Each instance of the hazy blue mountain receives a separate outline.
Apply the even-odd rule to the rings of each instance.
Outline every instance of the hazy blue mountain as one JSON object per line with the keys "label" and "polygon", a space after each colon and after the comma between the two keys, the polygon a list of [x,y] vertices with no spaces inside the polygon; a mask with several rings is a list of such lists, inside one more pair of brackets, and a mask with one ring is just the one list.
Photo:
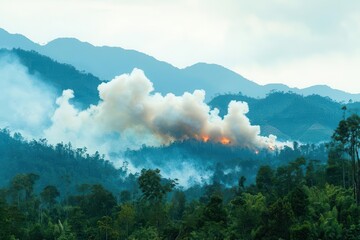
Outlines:
{"label": "hazy blue mountain", "polygon": [[261,86],[253,82],[246,79],[240,75],[222,66],[214,64],[200,63],[191,66],[183,69],[182,72],[184,75],[184,80],[188,86],[193,87],[190,89],[202,89],[206,90],[208,97],[214,97],[214,95],[219,93],[234,92],[242,92],[250,96],[262,96],[258,94],[261,93]]}
{"label": "hazy blue mountain", "polygon": [[5,49],[0,49],[0,56],[5,55],[9,55],[16,56],[20,63],[26,67],[31,75],[35,75],[40,79],[57,90],[57,95],[60,96],[63,90],[70,89],[74,89],[76,103],[81,107],[86,107],[91,104],[96,104],[99,100],[97,88],[101,81],[96,77],[91,74],[79,72],[72,66],[68,64],[61,64],[53,60],[34,51],[27,51],[20,49],[7,50]]}
{"label": "hazy blue mountain", "polygon": [[[40,51],[41,53],[59,61],[73,65],[77,68],[94,74],[102,79],[109,80],[113,79],[116,76],[125,73],[130,73],[135,67],[143,70],[149,79],[153,81],[155,90],[163,93],[172,92],[179,94],[189,89],[182,82],[181,74],[179,69],[165,62],[161,62],[150,56],[133,50],[127,50],[117,47],[95,47],[88,43],[82,42],[76,39],[70,38],[61,38],[53,41],[42,47]],[[59,51],[59,49],[66,49],[63,51]],[[173,76],[173,78],[169,78],[169,76]]]}
{"label": "hazy blue mountain", "polygon": [[28,50],[33,50],[50,57],[59,62],[70,64],[79,69],[93,74],[104,80],[109,80],[120,74],[131,72],[133,68],[139,68],[144,70],[146,75],[150,78],[153,83],[156,90],[162,93],[172,92],[176,94],[181,94],[185,91],[192,91],[195,89],[202,89],[206,90],[208,99],[217,94],[230,93],[240,93],[253,97],[265,97],[271,90],[290,91],[305,95],[318,94],[322,96],[327,96],[338,101],[347,101],[351,99],[355,101],[360,101],[360,94],[351,94],[324,86],[316,86],[303,89],[291,88],[282,84],[271,84],[263,86],[259,85],[224,67],[214,64],[198,63],[183,69],[178,68],[140,52],[132,50],[128,50],[118,47],[99,47],[71,38],[62,38],[54,40],[43,46],[32,42],[24,36],[17,34],[10,34],[4,30],[0,30],[0,48],[22,48]]}
{"label": "hazy blue mountain", "polygon": [[19,34],[11,34],[4,30],[0,28],[0,48],[5,48],[9,49],[14,48],[20,48],[28,50],[33,49],[31,50],[36,50],[41,46],[33,42],[24,36]]}
{"label": "hazy blue mountain", "polygon": [[305,95],[309,95],[315,93],[316,93],[322,96],[331,96],[332,99],[336,99],[340,100],[343,99],[347,99],[350,97],[351,100],[355,101],[359,101],[359,94],[350,94],[344,91],[334,89],[326,85],[316,85],[307,88],[301,89],[301,93]]}
{"label": "hazy blue mountain", "polygon": [[[341,109],[343,105],[328,98],[317,95],[310,95],[305,97],[294,93],[275,92],[270,94],[266,98],[260,99],[251,98],[238,94],[237,95],[231,94],[221,95],[214,98],[209,104],[213,107],[217,107],[222,115],[226,114],[228,104],[231,100],[244,101],[248,103],[250,109],[248,116],[253,124],[261,125],[262,135],[274,134],[282,140],[297,140],[307,142],[329,141],[332,134],[338,123],[343,117],[344,112]],[[347,104],[347,115],[360,112],[360,102]]]}
{"label": "hazy blue mountain", "polygon": [[[142,69],[150,80],[154,83],[155,90],[164,94],[170,92],[177,94],[181,94],[186,91],[192,92],[197,89],[202,89],[206,90],[208,99],[216,93],[221,93],[230,91],[230,89],[249,89],[252,93],[256,93],[260,86],[244,78],[238,74],[218,65],[213,64],[199,63],[184,69],[179,69],[165,62],[159,61],[152,57],[142,53],[132,50],[127,50],[116,47],[95,47],[88,43],[81,42],[75,39],[67,38],[63,38],[54,40],[43,47],[40,52],[61,62],[65,62],[83,70],[93,73],[103,79],[109,80],[122,73],[129,73],[134,68]],[[65,51],[59,51],[59,49],[68,49]],[[106,67],[102,64],[106,62]]]}

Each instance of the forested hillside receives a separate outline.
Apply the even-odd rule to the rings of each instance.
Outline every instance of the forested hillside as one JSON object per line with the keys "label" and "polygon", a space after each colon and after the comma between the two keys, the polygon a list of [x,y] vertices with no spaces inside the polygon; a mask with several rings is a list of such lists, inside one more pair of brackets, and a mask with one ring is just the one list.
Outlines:
{"label": "forested hillside", "polygon": [[[234,100],[239,101],[246,101],[249,105],[249,112],[247,115],[253,124],[260,125],[263,135],[275,134],[279,139],[286,140],[294,140],[304,142],[310,142],[329,141],[332,134],[339,121],[343,119],[344,115],[349,115],[355,113],[359,113],[360,109],[360,102],[341,103],[333,101],[329,98],[325,98],[318,95],[302,96],[294,93],[274,92],[262,99],[256,99],[245,96],[241,94],[234,95],[232,94],[220,95],[216,97],[210,102],[210,106],[218,108],[222,116],[227,113],[227,107],[230,101]],[[343,106],[346,106],[346,112],[344,112]]]}
{"label": "forested hillside", "polygon": [[[238,175],[236,184],[232,186],[225,185],[215,172],[209,183],[193,186],[185,190],[177,185],[177,179],[163,179],[160,170],[144,169],[136,176],[130,175],[134,185],[115,193],[98,183],[82,184],[69,194],[65,194],[55,185],[37,186],[46,173],[39,175],[30,172],[15,175],[0,191],[0,232],[2,239],[59,239],[63,240],[84,239],[206,239],[290,239],[294,240],[315,239],[358,239],[360,232],[360,203],[354,195],[360,187],[352,179],[358,168],[346,159],[348,154],[358,163],[360,157],[353,155],[354,146],[358,152],[359,137],[355,143],[345,136],[359,136],[360,117],[354,115],[340,123],[329,146],[329,153],[327,163],[302,157],[291,159],[285,165],[274,167],[265,164],[258,169],[254,183],[248,185],[246,177]],[[43,153],[46,148],[50,152],[57,150],[43,144],[27,143],[18,140],[16,136],[12,141],[21,143]],[[87,165],[96,166],[100,172],[105,161],[92,159]],[[9,133],[2,130],[2,140],[9,138]],[[67,149],[62,157],[76,153]],[[27,148],[19,144],[19,150]],[[81,167],[76,173],[81,175]],[[80,161],[87,161],[82,156]],[[20,157],[13,156],[14,161]],[[1,147],[1,152],[7,151]]]}
{"label": "forested hillside", "polygon": [[54,87],[58,96],[60,96],[63,90],[70,89],[74,90],[75,94],[75,99],[79,107],[86,107],[91,104],[96,104],[99,99],[97,88],[101,81],[100,79],[89,73],[80,72],[72,66],[68,64],[63,64],[55,61],[50,58],[33,51],[27,51],[20,49],[11,49],[13,50],[0,49],[0,57],[6,58],[12,57],[18,59],[21,64],[28,68],[29,74],[37,76],[41,80],[50,86]]}
{"label": "forested hillside", "polygon": [[[167,146],[155,147],[150,147],[144,146],[138,150],[129,150],[125,152],[124,156],[135,166],[139,168],[144,167],[160,168],[167,176],[177,176],[178,173],[183,178],[189,177],[186,183],[186,185],[199,182],[199,179],[204,178],[204,181],[209,178],[215,177],[217,181],[225,185],[230,186],[236,184],[240,175],[245,176],[248,184],[255,182],[256,174],[259,168],[263,165],[268,165],[275,168],[285,164],[292,160],[302,156],[308,160],[317,160],[321,163],[325,163],[327,159],[327,150],[324,144],[306,144],[300,145],[295,141],[290,148],[288,145],[283,148],[272,151],[268,149],[258,150],[254,150],[232,146],[211,142],[203,142],[192,140],[183,141],[175,142]],[[190,177],[191,173],[195,176]]]}
{"label": "forested hillside", "polygon": [[114,192],[125,187],[124,182],[125,172],[121,169],[116,169],[113,164],[103,158],[98,152],[91,154],[87,153],[86,148],[81,148],[75,149],[69,144],[60,143],[53,146],[47,143],[46,139],[26,141],[20,134],[16,133],[12,135],[7,129],[0,130],[0,186],[6,186],[15,175],[22,173],[32,173],[41,176],[39,181],[37,190],[49,184],[54,185],[64,194],[68,192],[72,192],[79,186],[84,183],[92,184],[97,183],[102,185]]}

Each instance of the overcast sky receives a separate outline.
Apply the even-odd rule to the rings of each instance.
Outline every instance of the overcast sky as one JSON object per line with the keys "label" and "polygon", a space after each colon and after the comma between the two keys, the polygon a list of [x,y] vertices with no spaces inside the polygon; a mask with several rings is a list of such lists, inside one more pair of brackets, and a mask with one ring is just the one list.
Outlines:
{"label": "overcast sky", "polygon": [[198,62],[216,63],[227,67],[260,84],[273,83],[284,83],[293,87],[305,87],[318,84],[324,84],[353,93],[360,93],[360,0],[298,0],[213,0],[176,1],[172,0],[50,0],[0,0],[0,27],[12,33],[21,33],[37,43],[45,43],[59,37],[73,37],[98,45],[118,46],[143,52],[182,68]]}

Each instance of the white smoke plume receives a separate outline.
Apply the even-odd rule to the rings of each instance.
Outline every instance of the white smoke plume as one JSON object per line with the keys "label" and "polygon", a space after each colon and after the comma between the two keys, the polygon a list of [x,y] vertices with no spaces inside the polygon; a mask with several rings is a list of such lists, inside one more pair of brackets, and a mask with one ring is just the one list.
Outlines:
{"label": "white smoke plume", "polygon": [[169,143],[176,140],[183,140],[192,138],[204,141],[214,141],[252,149],[271,148],[275,145],[276,137],[271,135],[268,137],[260,136],[260,127],[251,125],[246,115],[249,111],[247,103],[232,101],[228,107],[228,114],[221,118],[217,109],[212,110],[205,102],[205,91],[197,90],[192,93],[184,93],[181,97],[170,93],[164,96],[158,93],[154,93],[153,85],[140,69],[134,69],[132,73],[119,76],[108,82],[102,83],[98,88],[101,101],[96,105],[92,105],[88,109],[81,111],[76,108],[68,101],[75,96],[72,90],[66,90],[57,101],[58,107],[52,118],[52,126],[45,131],[47,137],[51,142],[70,141],[77,146],[86,146],[91,150],[99,150],[106,153],[128,148],[137,148],[144,144],[152,146],[156,146]]}
{"label": "white smoke plume", "polygon": [[56,107],[54,103],[56,96],[52,88],[43,83],[38,77],[28,73],[28,69],[20,63],[15,56],[7,54],[0,55],[0,100],[1,104],[0,111],[0,128],[8,128],[13,131],[21,132],[25,136],[32,138],[41,136],[43,130],[51,124],[50,118],[54,112]]}

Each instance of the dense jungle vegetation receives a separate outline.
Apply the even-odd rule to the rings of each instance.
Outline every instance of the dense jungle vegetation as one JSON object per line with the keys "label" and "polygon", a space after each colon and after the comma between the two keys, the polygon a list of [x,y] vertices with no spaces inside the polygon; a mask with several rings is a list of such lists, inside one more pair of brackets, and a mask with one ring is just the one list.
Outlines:
{"label": "dense jungle vegetation", "polygon": [[[143,169],[139,174],[127,174],[126,166],[117,170],[98,153],[91,155],[87,154],[85,149],[74,149],[68,144],[50,145],[44,140],[26,142],[17,134],[12,135],[6,130],[2,130],[0,143],[2,155],[2,184],[7,178],[12,179],[4,184],[0,192],[0,239],[178,239],[346,239],[360,239],[360,164],[358,151],[360,144],[360,117],[354,114],[340,122],[327,146],[328,158],[326,162],[301,156],[288,160],[285,164],[277,166],[266,165],[266,161],[259,167],[254,182],[247,182],[246,177],[239,175],[235,187],[223,183],[224,173],[214,172],[211,182],[195,185],[186,189],[179,186],[176,179],[163,179],[160,169]],[[62,173],[46,173],[38,169],[47,165],[52,167],[58,163],[58,168],[45,169],[63,169]],[[30,171],[14,173],[16,168],[22,169],[26,163]],[[58,180],[52,180],[48,176],[57,176]],[[23,161],[26,157],[33,162]],[[9,162],[17,165],[4,165]],[[5,175],[4,166],[9,173]],[[72,173],[70,178],[66,173]]]}

